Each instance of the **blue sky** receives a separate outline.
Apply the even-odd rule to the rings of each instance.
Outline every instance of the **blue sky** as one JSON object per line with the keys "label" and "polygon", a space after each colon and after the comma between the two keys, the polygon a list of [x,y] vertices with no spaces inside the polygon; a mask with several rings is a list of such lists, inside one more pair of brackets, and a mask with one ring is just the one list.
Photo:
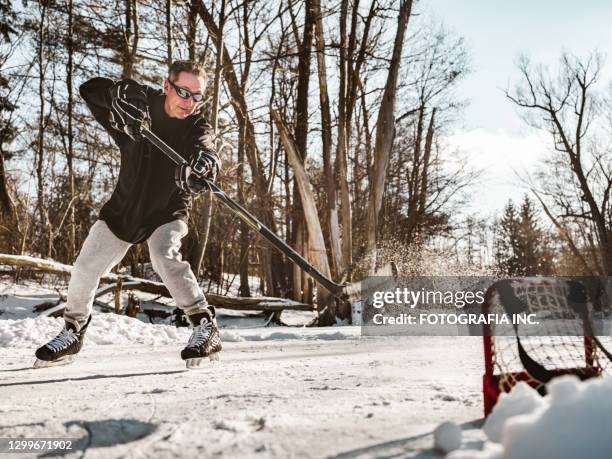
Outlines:
{"label": "blue sky", "polygon": [[518,186],[511,169],[533,170],[547,151],[547,138],[539,135],[525,125],[514,106],[505,98],[504,90],[519,78],[515,63],[519,53],[527,53],[534,62],[555,65],[564,50],[582,56],[597,48],[607,57],[601,81],[606,82],[612,80],[612,1],[588,0],[584,2],[541,0],[488,1],[480,0],[422,0],[417,9],[439,20],[457,33],[465,37],[471,52],[473,71],[458,89],[458,96],[470,99],[470,106],[466,109],[464,123],[447,141],[467,152],[476,162],[485,167],[487,176],[483,179],[489,193],[478,193],[473,204],[474,209],[489,214],[502,207],[509,198],[520,199],[524,191]]}

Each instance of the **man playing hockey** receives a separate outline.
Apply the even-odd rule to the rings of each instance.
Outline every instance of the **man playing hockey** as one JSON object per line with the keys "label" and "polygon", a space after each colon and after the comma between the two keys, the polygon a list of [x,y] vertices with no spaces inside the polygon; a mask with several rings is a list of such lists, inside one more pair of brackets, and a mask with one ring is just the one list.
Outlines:
{"label": "man playing hockey", "polygon": [[[165,284],[176,303],[184,312],[193,326],[193,332],[181,355],[189,367],[199,366],[204,358],[216,358],[221,346],[214,308],[208,305],[189,264],[180,257],[181,240],[188,232],[187,222],[193,196],[206,189],[210,180],[214,181],[219,170],[219,162],[214,149],[212,129],[199,112],[207,77],[202,67],[191,61],[177,61],[172,64],[162,92],[128,79],[117,82],[101,77],[90,79],[80,87],[80,93],[95,118],[113,138],[121,152],[121,167],[115,190],[100,212],[99,218],[90,230],[74,265],[68,289],[67,301],[64,313],[65,326],[55,338],[37,350],[35,368],[70,363],[81,349],[85,333],[90,322],[94,297],[100,278],[121,261],[131,245],[147,241],[152,265]],[[143,127],[149,129],[185,158],[191,167],[178,167],[140,135]]]}

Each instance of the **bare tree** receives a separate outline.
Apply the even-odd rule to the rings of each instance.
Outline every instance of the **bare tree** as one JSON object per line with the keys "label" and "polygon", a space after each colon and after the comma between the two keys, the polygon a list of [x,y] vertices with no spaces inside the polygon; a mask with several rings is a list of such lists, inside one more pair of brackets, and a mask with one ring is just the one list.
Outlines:
{"label": "bare tree", "polygon": [[[287,128],[278,114],[271,108],[271,113],[274,120],[277,124],[282,142],[293,168],[299,191],[300,199],[304,213],[304,219],[307,229],[311,259],[316,268],[326,276],[330,277],[330,269],[322,229],[319,221],[317,209],[311,185],[298,154],[297,145],[291,137]],[[329,325],[335,322],[335,314],[334,301],[330,294],[323,289],[318,289],[318,303],[320,310],[319,325]]]}
{"label": "bare tree", "polygon": [[[223,76],[231,98],[239,129],[243,129],[245,134],[244,140],[246,156],[250,166],[263,222],[276,232],[276,225],[272,208],[268,204],[270,200],[270,192],[258,145],[256,140],[255,127],[249,115],[249,111],[244,89],[245,79],[241,86],[235,70],[235,65],[226,46],[216,51],[223,54]],[[283,264],[280,255],[264,250],[261,254],[271,295],[284,289]],[[198,12],[211,36],[216,37],[220,34],[219,27],[209,10],[203,2],[199,0],[199,8]],[[264,36],[261,30],[255,38],[246,48],[245,68],[243,74],[248,76],[248,68],[256,43]],[[244,7],[246,8],[248,2],[244,2]],[[270,26],[269,23],[264,29]]]}
{"label": "bare tree", "polygon": [[69,257],[72,259],[76,257],[76,226],[74,205],[72,205],[75,198],[75,183],[74,160],[74,134],[73,130],[74,110],[74,96],[73,91],[74,69],[73,63],[74,53],[74,26],[74,9],[73,0],[69,0],[67,8],[68,22],[68,28],[66,38],[66,48],[68,57],[66,65],[67,114],[67,134],[68,142],[66,156],[68,171],[69,193],[69,200],[70,204],[69,211]]}
{"label": "bare tree", "polygon": [[379,111],[376,127],[375,158],[374,165],[373,182],[370,186],[367,227],[367,239],[366,252],[370,260],[370,271],[374,273],[376,266],[376,233],[378,226],[378,217],[382,204],[382,199],[390,154],[393,143],[395,131],[395,101],[397,90],[397,84],[405,32],[407,28],[412,6],[412,0],[404,0],[400,6],[397,28],[392,56],[382,101]]}
{"label": "bare tree", "polygon": [[[44,200],[45,178],[43,175],[43,171],[45,155],[45,130],[47,122],[47,118],[45,112],[45,89],[46,67],[46,48],[45,44],[46,40],[47,22],[47,2],[40,2],[39,7],[39,21],[37,43],[38,82],[39,98],[39,110],[35,164],[36,162],[37,192],[37,203],[39,216],[42,227],[48,232],[50,229]],[[46,249],[51,250],[50,243]]]}
{"label": "bare tree", "polygon": [[340,243],[340,229],[338,215],[336,186],[332,166],[332,121],[327,79],[327,67],[325,57],[325,33],[321,8],[319,0],[310,0],[309,5],[315,24],[315,33],[319,90],[319,97],[321,112],[322,152],[325,181],[327,218],[332,262],[332,273],[337,276],[344,271],[345,267],[342,262],[342,255]]}
{"label": "bare tree", "polygon": [[173,60],[173,45],[172,22],[172,0],[166,0],[166,38],[167,60],[167,66],[169,70]]}
{"label": "bare tree", "polygon": [[553,75],[542,67],[534,68],[525,56],[520,59],[518,65],[522,82],[512,91],[507,91],[506,95],[514,103],[534,116],[526,118],[532,125],[550,134],[554,149],[558,156],[551,161],[553,177],[547,174],[550,184],[547,188],[542,180],[533,188],[537,195],[545,195],[552,199],[556,215],[545,207],[546,213],[550,216],[570,245],[576,248],[579,244],[569,240],[571,232],[566,226],[571,224],[591,228],[596,236],[599,259],[596,271],[605,275],[612,275],[612,209],[610,201],[612,186],[612,165],[609,147],[602,148],[596,144],[597,135],[602,135],[602,99],[596,87],[601,70],[601,57],[595,53],[583,59],[564,53],[560,59],[558,75]]}
{"label": "bare tree", "polygon": [[[50,255],[71,262],[87,228],[116,181],[120,162],[117,148],[74,93],[74,84],[100,74],[114,79],[130,77],[157,87],[173,58],[190,58],[205,64],[212,72],[203,110],[232,149],[222,150],[223,172],[218,182],[267,225],[339,282],[353,275],[368,236],[374,234],[374,246],[401,226],[404,240],[424,229],[438,235],[448,224],[447,203],[465,181],[444,175],[441,135],[448,126],[451,74],[444,66],[457,56],[446,53],[435,36],[423,33],[416,45],[408,29],[413,1],[380,0],[351,2],[308,0],[261,2],[250,0],[183,1],[123,0],[68,0],[64,2],[27,2],[23,7],[30,21],[29,40],[19,40],[19,55],[32,57],[33,67],[24,70],[24,98],[41,98],[41,114],[18,107],[13,115],[3,111],[3,121],[10,115],[17,132],[13,139],[2,133],[0,151],[10,174],[19,158],[35,158],[24,173],[34,178],[31,193],[13,185],[14,177],[0,191],[3,204],[9,191],[20,216],[7,224],[0,243],[12,250]],[[218,282],[219,293],[240,273],[240,294],[250,295],[249,275],[259,274],[261,289],[271,296],[295,295],[312,303],[315,290],[311,280],[257,238],[251,229],[229,212],[211,212],[210,196],[195,202],[184,252],[197,274]],[[321,325],[351,314],[327,299],[320,288],[316,289]],[[127,261],[135,275],[141,275],[149,254],[139,246],[130,251]],[[47,47],[43,65],[44,77],[39,79],[37,36],[46,33]],[[41,4],[47,6],[47,29],[38,27]],[[13,104],[20,96],[13,86],[6,92]]]}
{"label": "bare tree", "polygon": [[134,66],[136,62],[140,35],[139,30],[139,25],[138,4],[136,0],[125,0],[125,26],[123,38],[121,45],[122,51],[122,78],[132,78],[134,74]]}
{"label": "bare tree", "polygon": [[[309,111],[309,87],[311,71],[310,69],[314,22],[311,9],[306,6],[302,41],[296,36],[298,58],[297,73],[297,83],[294,110],[295,123],[294,132],[294,139],[297,156],[303,165],[307,158],[308,125]],[[292,215],[292,242],[299,252],[306,253],[308,244],[311,239],[306,233],[308,224],[304,225],[304,213],[301,200],[295,199],[293,204]],[[310,296],[308,278],[300,268],[294,266],[292,279],[293,295],[294,299],[301,301]],[[290,2],[290,10],[294,31],[298,28],[297,19],[293,13],[292,2]],[[294,196],[299,196],[297,178],[294,182]],[[315,214],[317,221],[319,217]]]}
{"label": "bare tree", "polygon": [[[209,236],[212,213],[212,194],[206,191],[201,207],[203,211],[204,218],[202,232],[201,236],[196,246],[193,268],[195,273],[199,273],[201,268]],[[219,101],[221,85],[221,77],[223,62],[223,53],[216,52],[212,92],[211,123],[216,137],[218,130]],[[225,0],[221,0],[219,15],[219,33],[215,38],[216,40],[215,45],[216,49],[223,49],[223,32],[225,21]]]}

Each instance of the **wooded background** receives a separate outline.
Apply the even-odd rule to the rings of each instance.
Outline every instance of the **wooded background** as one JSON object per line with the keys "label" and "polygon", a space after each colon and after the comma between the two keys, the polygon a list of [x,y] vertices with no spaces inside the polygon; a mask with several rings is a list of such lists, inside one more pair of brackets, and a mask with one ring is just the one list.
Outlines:
{"label": "wooded background", "polygon": [[[451,150],[443,139],[460,124],[465,101],[456,96],[457,85],[470,71],[469,51],[462,37],[423,14],[412,0],[337,1],[303,0],[262,1],[142,0],[82,0],[13,2],[0,0],[0,252],[40,256],[72,264],[102,204],[110,196],[120,167],[118,150],[78,97],[78,86],[90,77],[129,78],[159,88],[173,59],[191,59],[204,63],[210,75],[203,112],[215,127],[223,169],[219,185],[336,281],[361,277],[393,257],[404,274],[612,274],[611,143],[612,125],[610,96],[598,80],[603,60],[596,53],[583,59],[563,54],[556,70],[543,69],[523,58],[517,65],[518,83],[507,91],[508,103],[515,103],[530,124],[551,134],[550,162],[523,180],[532,197],[519,204],[508,202],[501,216],[489,220],[468,209],[470,194],[486,192],[487,175],[469,160],[469,153]],[[348,316],[348,310],[339,308],[298,269],[271,248],[236,217],[205,195],[196,200],[183,250],[202,283],[221,286],[237,276],[242,296],[258,293],[329,305],[327,321]],[[145,245],[133,246],[123,263],[137,277],[145,276],[148,259]],[[447,269],[435,270],[432,258]],[[258,285],[249,284],[249,276],[260,279]]]}

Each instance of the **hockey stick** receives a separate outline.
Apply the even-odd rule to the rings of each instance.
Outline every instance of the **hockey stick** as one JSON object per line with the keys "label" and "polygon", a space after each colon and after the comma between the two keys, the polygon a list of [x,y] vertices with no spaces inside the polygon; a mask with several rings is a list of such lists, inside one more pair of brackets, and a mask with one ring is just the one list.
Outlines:
{"label": "hockey stick", "polygon": [[[587,306],[590,294],[583,283],[574,279],[566,279],[565,282],[569,289],[567,300],[568,305],[571,309],[582,321],[585,337],[590,339],[608,360],[612,362],[612,354],[599,340],[593,328],[592,319]],[[533,378],[542,383],[547,383],[553,378],[559,375],[559,371],[550,370],[543,364],[532,358],[523,345],[520,338],[517,324],[513,320],[513,325],[519,354],[519,358],[525,369]],[[512,279],[498,281],[495,287],[500,297],[501,303],[506,313],[512,316],[530,312],[529,305],[517,296],[511,285]],[[590,377],[594,374],[588,373],[575,373],[582,379]]]}
{"label": "hockey stick", "polygon": [[[358,299],[363,295],[361,282],[349,284],[339,284],[328,278],[284,241],[269,229],[254,216],[212,182],[208,182],[211,192],[219,199],[243,221],[260,234],[282,253],[290,259],[339,300],[351,302]],[[147,128],[143,127],[140,133],[177,165],[187,165],[186,160]],[[398,277],[397,269],[394,263],[390,263],[376,273],[376,277]],[[368,284],[369,289],[379,284],[373,281],[372,285]]]}

